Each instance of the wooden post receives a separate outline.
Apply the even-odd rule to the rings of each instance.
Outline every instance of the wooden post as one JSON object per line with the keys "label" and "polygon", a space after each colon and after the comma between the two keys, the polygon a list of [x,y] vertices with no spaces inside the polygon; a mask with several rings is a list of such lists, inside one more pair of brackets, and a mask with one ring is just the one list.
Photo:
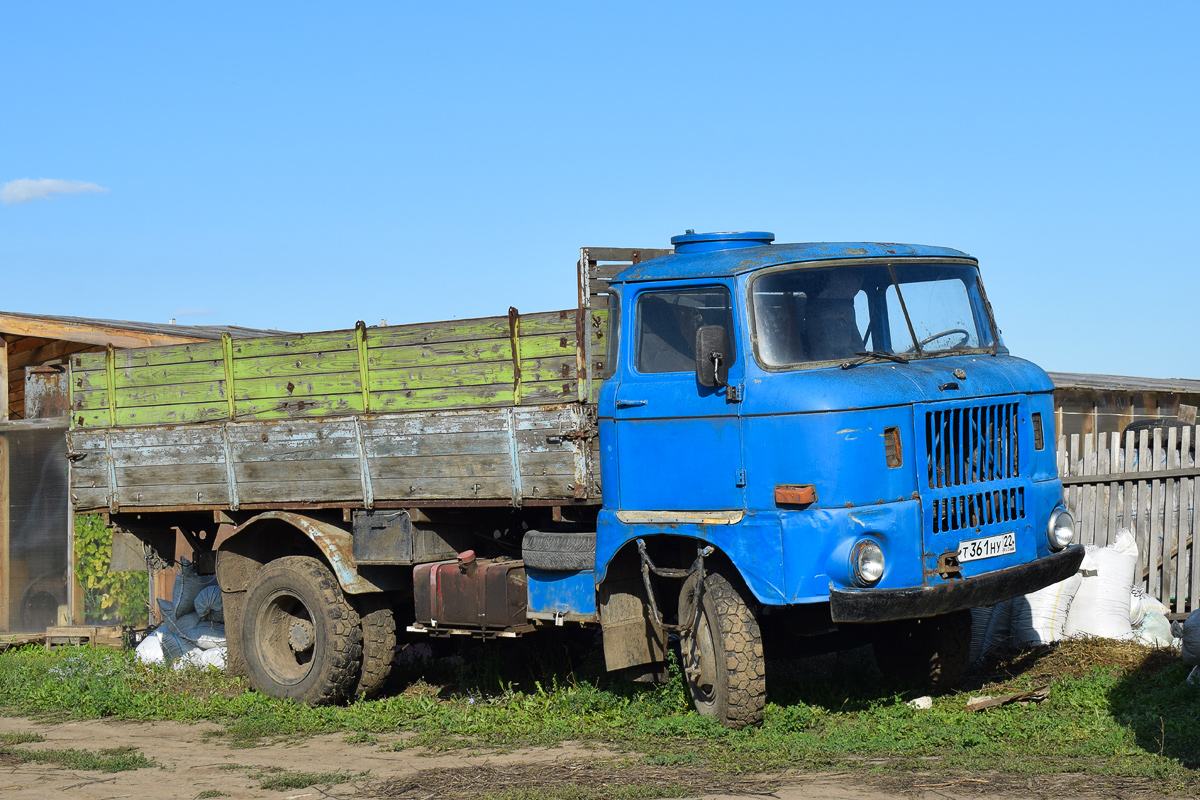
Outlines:
{"label": "wooden post", "polygon": [[9,419],[9,375],[8,352],[8,342],[0,336],[0,341],[3,345],[0,349],[0,422]]}
{"label": "wooden post", "polygon": [[11,612],[9,598],[11,590],[10,529],[10,508],[9,451],[7,437],[0,434],[0,631],[7,632],[11,630]]}

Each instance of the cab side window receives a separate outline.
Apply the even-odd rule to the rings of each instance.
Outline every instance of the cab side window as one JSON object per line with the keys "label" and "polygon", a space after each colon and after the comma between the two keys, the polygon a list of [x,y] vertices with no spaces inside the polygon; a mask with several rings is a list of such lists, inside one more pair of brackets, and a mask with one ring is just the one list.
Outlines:
{"label": "cab side window", "polygon": [[637,304],[637,370],[641,373],[691,372],[695,370],[695,340],[698,328],[708,325],[721,325],[725,330],[730,352],[726,355],[730,364],[736,361],[736,353],[730,292],[723,287],[664,292],[650,292],[640,295]]}

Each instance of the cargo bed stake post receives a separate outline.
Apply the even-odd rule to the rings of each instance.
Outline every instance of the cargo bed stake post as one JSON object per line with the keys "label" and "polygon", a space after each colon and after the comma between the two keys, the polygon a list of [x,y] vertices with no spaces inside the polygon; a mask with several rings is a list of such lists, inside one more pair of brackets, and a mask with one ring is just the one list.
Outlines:
{"label": "cargo bed stake post", "polygon": [[513,405],[520,405],[521,379],[520,331],[519,311],[514,307],[509,307],[508,316],[510,332],[510,341],[514,371],[513,388]]}
{"label": "cargo bed stake post", "polygon": [[230,508],[233,512],[239,510],[240,502],[239,502],[235,471],[232,445],[227,422],[221,425],[223,452],[226,466]]}
{"label": "cargo bed stake post", "polygon": [[368,456],[363,429],[363,420],[357,415],[352,418],[359,459],[360,473],[364,505],[367,510],[373,509],[374,505],[373,487]]}
{"label": "cargo bed stake post", "polygon": [[361,320],[356,323],[355,334],[359,365],[359,375],[361,387],[363,413],[370,413],[369,367],[367,355],[366,324]]}
{"label": "cargo bed stake post", "polygon": [[111,343],[107,345],[106,354],[106,377],[108,385],[109,427],[116,427],[115,372],[115,348]]}
{"label": "cargo bed stake post", "polygon": [[508,437],[510,456],[510,471],[512,491],[512,503],[514,507],[521,508],[523,497],[519,452],[516,431],[517,427],[515,409],[511,408],[504,409],[506,430]]}
{"label": "cargo bed stake post", "polygon": [[234,378],[232,338],[230,332],[223,332],[221,337],[225,378],[225,391],[228,407],[228,419],[232,421],[235,417]]}

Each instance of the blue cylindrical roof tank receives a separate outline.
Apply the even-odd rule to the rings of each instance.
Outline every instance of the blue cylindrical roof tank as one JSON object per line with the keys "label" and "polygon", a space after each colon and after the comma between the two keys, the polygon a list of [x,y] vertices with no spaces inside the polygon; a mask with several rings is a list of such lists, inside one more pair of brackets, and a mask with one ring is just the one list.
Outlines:
{"label": "blue cylindrical roof tank", "polygon": [[760,231],[696,233],[692,230],[687,230],[684,234],[673,236],[670,240],[677,254],[694,253],[769,245],[775,240],[774,233]]}

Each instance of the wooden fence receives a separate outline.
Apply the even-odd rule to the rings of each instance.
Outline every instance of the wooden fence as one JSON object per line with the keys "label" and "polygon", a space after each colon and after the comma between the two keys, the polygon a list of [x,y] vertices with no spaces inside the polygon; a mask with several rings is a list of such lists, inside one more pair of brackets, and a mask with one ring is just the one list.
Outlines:
{"label": "wooden fence", "polygon": [[1139,577],[1143,590],[1164,602],[1173,613],[1181,614],[1200,608],[1200,562],[1194,546],[1200,524],[1200,468],[1195,454],[1199,428],[1192,426],[1125,433],[1124,440],[1116,432],[1059,437],[1057,455],[1068,509],[1076,519],[1076,542],[1103,546],[1111,543],[1122,528],[1131,529],[1137,542],[1141,567]]}

